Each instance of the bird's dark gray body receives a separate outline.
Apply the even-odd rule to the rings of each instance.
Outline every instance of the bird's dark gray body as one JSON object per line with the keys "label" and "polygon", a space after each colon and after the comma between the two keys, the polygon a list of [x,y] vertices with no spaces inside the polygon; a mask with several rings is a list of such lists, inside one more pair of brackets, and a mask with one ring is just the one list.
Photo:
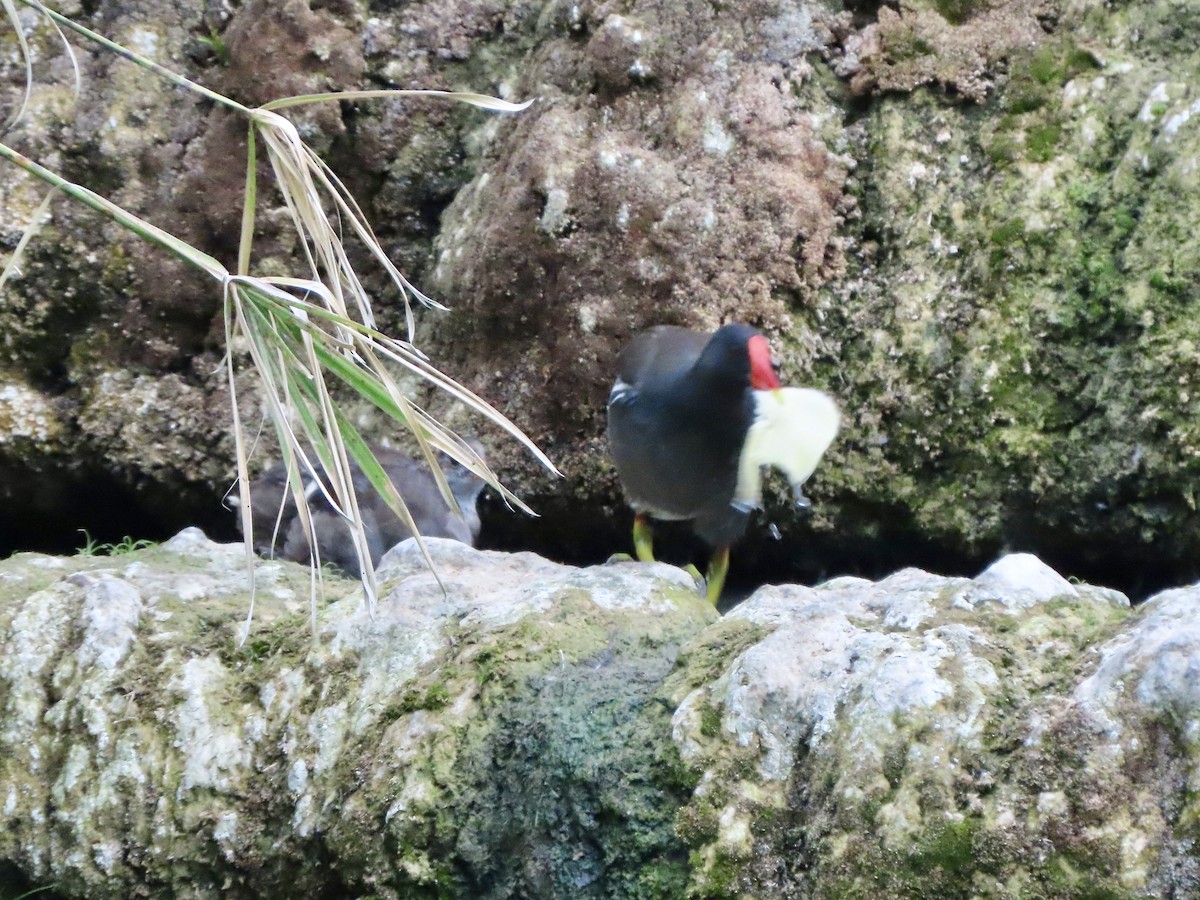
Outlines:
{"label": "bird's dark gray body", "polygon": [[[481,529],[476,503],[485,483],[463,466],[439,453],[439,463],[460,509],[456,512],[447,505],[427,464],[395,451],[374,447],[374,454],[405,502],[422,537],[450,538],[473,546]],[[308,561],[311,548],[290,492],[285,492],[286,469],[279,463],[251,483],[255,552],[296,561]],[[309,477],[305,479],[313,529],[322,563],[331,563],[354,575],[362,574],[348,523],[330,505]],[[384,552],[413,534],[392,510],[356,464],[351,463],[351,474],[372,562],[378,563]],[[476,441],[468,442],[482,459],[484,450]],[[283,513],[277,533],[274,526],[282,504]]]}
{"label": "bird's dark gray body", "polygon": [[690,521],[697,535],[714,547],[726,546],[744,533],[751,509],[733,505],[741,446],[754,417],[747,341],[758,332],[746,325],[726,325],[713,336],[673,326],[658,326],[638,335],[618,358],[618,376],[608,404],[609,447],[627,497],[634,509],[658,519]]}

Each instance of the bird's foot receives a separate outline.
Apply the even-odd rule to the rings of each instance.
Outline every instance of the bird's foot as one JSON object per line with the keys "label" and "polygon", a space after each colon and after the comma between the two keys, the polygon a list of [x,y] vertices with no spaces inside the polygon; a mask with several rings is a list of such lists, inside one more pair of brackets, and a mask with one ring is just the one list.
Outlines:
{"label": "bird's foot", "polygon": [[792,483],[793,499],[795,509],[800,512],[809,512],[812,507],[812,501],[804,494],[801,482]]}
{"label": "bird's foot", "polygon": [[612,554],[605,562],[605,565],[617,563],[633,561],[634,557],[630,554],[621,552]]}
{"label": "bird's foot", "polygon": [[724,582],[723,576],[720,580],[710,579],[706,581],[705,590],[705,597],[711,603],[714,608],[717,607],[720,596],[723,590]]}
{"label": "bird's foot", "polygon": [[706,591],[706,580],[694,564],[689,564],[684,567],[684,571],[688,573],[693,579],[696,585],[697,590],[702,593]]}
{"label": "bird's foot", "polygon": [[640,513],[635,516],[633,528],[633,537],[636,555],[641,562],[655,562],[652,547],[652,529],[648,517]]}
{"label": "bird's foot", "polygon": [[706,598],[716,607],[724,586],[729,565],[729,547],[725,546],[716,550],[711,558],[708,570],[706,584]]}

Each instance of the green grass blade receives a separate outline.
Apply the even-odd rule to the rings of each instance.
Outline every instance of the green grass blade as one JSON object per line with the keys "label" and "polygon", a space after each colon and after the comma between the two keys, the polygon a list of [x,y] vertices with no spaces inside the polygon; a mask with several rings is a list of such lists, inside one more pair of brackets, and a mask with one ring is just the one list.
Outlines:
{"label": "green grass blade", "polygon": [[426,89],[380,89],[332,92],[291,96],[274,100],[262,105],[260,109],[275,111],[291,107],[321,102],[372,99],[394,99],[400,97],[431,97],[455,101],[491,111],[513,113],[523,111],[536,101],[536,97],[518,104],[485,94]]}
{"label": "green grass blade", "polygon": [[33,73],[31,52],[15,6],[12,0],[0,0],[5,14],[17,38],[19,55],[23,63],[25,79],[23,93],[21,101],[14,113],[0,128],[0,134],[6,133],[20,121],[27,109],[32,96]]}
{"label": "green grass blade", "polygon": [[0,143],[0,156],[114,221],[135,234],[162,247],[192,265],[220,280],[224,279],[229,273],[220,262],[176,237],[82,186],[71,182],[31,160],[4,144]]}
{"label": "green grass blade", "polygon": [[337,417],[340,432],[345,439],[346,448],[374,488],[409,530],[416,541],[423,557],[444,592],[445,586],[413,517],[402,497],[358,431],[339,409]]}
{"label": "green grass blade", "polygon": [[253,240],[257,192],[257,159],[255,129],[252,125],[248,128],[246,182],[245,186],[237,267],[237,274],[248,275],[251,259],[251,251]]}
{"label": "green grass blade", "polygon": [[78,34],[142,68],[154,73],[178,86],[199,94],[219,104],[246,113],[250,112],[248,108],[229,98],[190,80],[144,57],[47,7],[38,0],[19,0],[25,5],[39,12],[53,22]]}
{"label": "green grass blade", "polygon": [[[241,487],[239,494],[239,515],[242,529],[245,558],[250,587],[250,594],[244,630],[239,641],[239,646],[243,645],[249,635],[256,601],[256,581],[254,577],[253,521],[252,517],[248,455],[243,438],[232,354],[227,351],[224,359],[229,390],[238,483]],[[232,347],[239,331],[241,319],[235,315],[235,300],[231,294],[237,291],[238,285],[226,282],[223,306],[223,316],[227,348]]]}

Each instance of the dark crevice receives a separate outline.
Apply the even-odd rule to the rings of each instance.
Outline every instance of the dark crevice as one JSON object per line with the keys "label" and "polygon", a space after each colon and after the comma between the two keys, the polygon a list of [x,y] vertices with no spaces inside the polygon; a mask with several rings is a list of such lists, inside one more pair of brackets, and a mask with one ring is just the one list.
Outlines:
{"label": "dark crevice", "polygon": [[64,900],[63,896],[53,891],[54,885],[49,883],[41,884],[28,880],[19,869],[7,862],[0,862],[0,900],[18,900],[18,898],[31,898],[31,900]]}
{"label": "dark crevice", "polygon": [[848,128],[867,118],[873,110],[876,104],[875,98],[865,95],[853,94],[847,90],[838,99],[843,112],[843,127]]}
{"label": "dark crevice", "polygon": [[[1005,552],[1031,552],[1064,576],[1121,590],[1135,602],[1168,587],[1200,580],[1200,561],[1191,561],[1183,546],[1169,549],[1169,561],[1147,566],[1147,548],[1121,540],[1122,528],[1107,537],[1043,521],[1032,508],[1006,510],[1002,538],[972,546],[924,536],[907,510],[869,504],[847,503],[828,509],[837,526],[834,531],[815,532],[807,523],[779,519],[775,530],[768,512],[757,513],[746,536],[733,547],[724,608],[737,602],[762,584],[815,584],[836,576],[851,575],[877,580],[908,566],[943,575],[973,577]],[[0,499],[7,513],[0,521],[0,559],[20,550],[70,555],[90,540],[100,544],[118,544],[125,538],[163,541],[189,526],[197,526],[216,541],[232,541],[239,537],[234,515],[222,506],[221,490],[202,485],[161,481],[132,484],[104,471],[50,466],[34,468],[0,465]],[[599,565],[615,553],[632,553],[630,511],[580,503],[566,497],[525,497],[539,516],[521,516],[488,491],[480,500],[481,549],[536,552],[558,562],[576,565]],[[655,551],[662,561],[677,565],[693,564],[703,572],[710,552],[682,523],[658,523],[655,527]]]}
{"label": "dark crevice", "polygon": [[161,542],[189,525],[197,525],[216,540],[233,540],[237,535],[235,524],[215,493],[201,486],[156,482],[136,487],[100,469],[67,468],[51,464],[34,468],[7,463],[0,466],[0,500],[6,512],[0,519],[0,559],[20,550],[70,555],[87,542],[117,544],[127,537]]}
{"label": "dark crevice", "polygon": [[[767,513],[758,512],[745,538],[733,546],[723,609],[765,584],[816,584],[831,578],[848,575],[878,580],[908,566],[947,576],[974,577],[1004,553],[1031,552],[1064,576],[1124,591],[1135,603],[1160,590],[1200,580],[1200,566],[1180,551],[1172,565],[1146,566],[1147,549],[1113,538],[1072,534],[1037,523],[1033,514],[1016,511],[1006,520],[1003,538],[969,547],[924,536],[906,510],[867,504],[843,504],[834,515],[839,527],[833,532],[814,533],[806,524],[779,525],[780,539],[773,538]],[[537,519],[518,515],[487,494],[479,505],[482,519],[481,547],[511,551],[530,550],[564,563],[587,566],[602,563],[614,553],[632,553],[631,512],[586,511],[564,498],[525,498],[539,514]],[[709,550],[680,523],[655,523],[655,553],[662,561],[677,565],[693,564],[704,571]]]}

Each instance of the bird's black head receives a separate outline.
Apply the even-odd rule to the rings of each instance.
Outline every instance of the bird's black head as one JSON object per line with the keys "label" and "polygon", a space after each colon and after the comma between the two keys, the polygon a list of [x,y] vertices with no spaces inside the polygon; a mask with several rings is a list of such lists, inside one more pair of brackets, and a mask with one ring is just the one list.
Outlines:
{"label": "bird's black head", "polygon": [[778,389],[780,385],[771,362],[771,352],[767,340],[754,327],[741,323],[730,323],[718,329],[709,341],[696,364],[697,372],[714,381],[724,382],[742,389],[752,387],[759,390]]}

